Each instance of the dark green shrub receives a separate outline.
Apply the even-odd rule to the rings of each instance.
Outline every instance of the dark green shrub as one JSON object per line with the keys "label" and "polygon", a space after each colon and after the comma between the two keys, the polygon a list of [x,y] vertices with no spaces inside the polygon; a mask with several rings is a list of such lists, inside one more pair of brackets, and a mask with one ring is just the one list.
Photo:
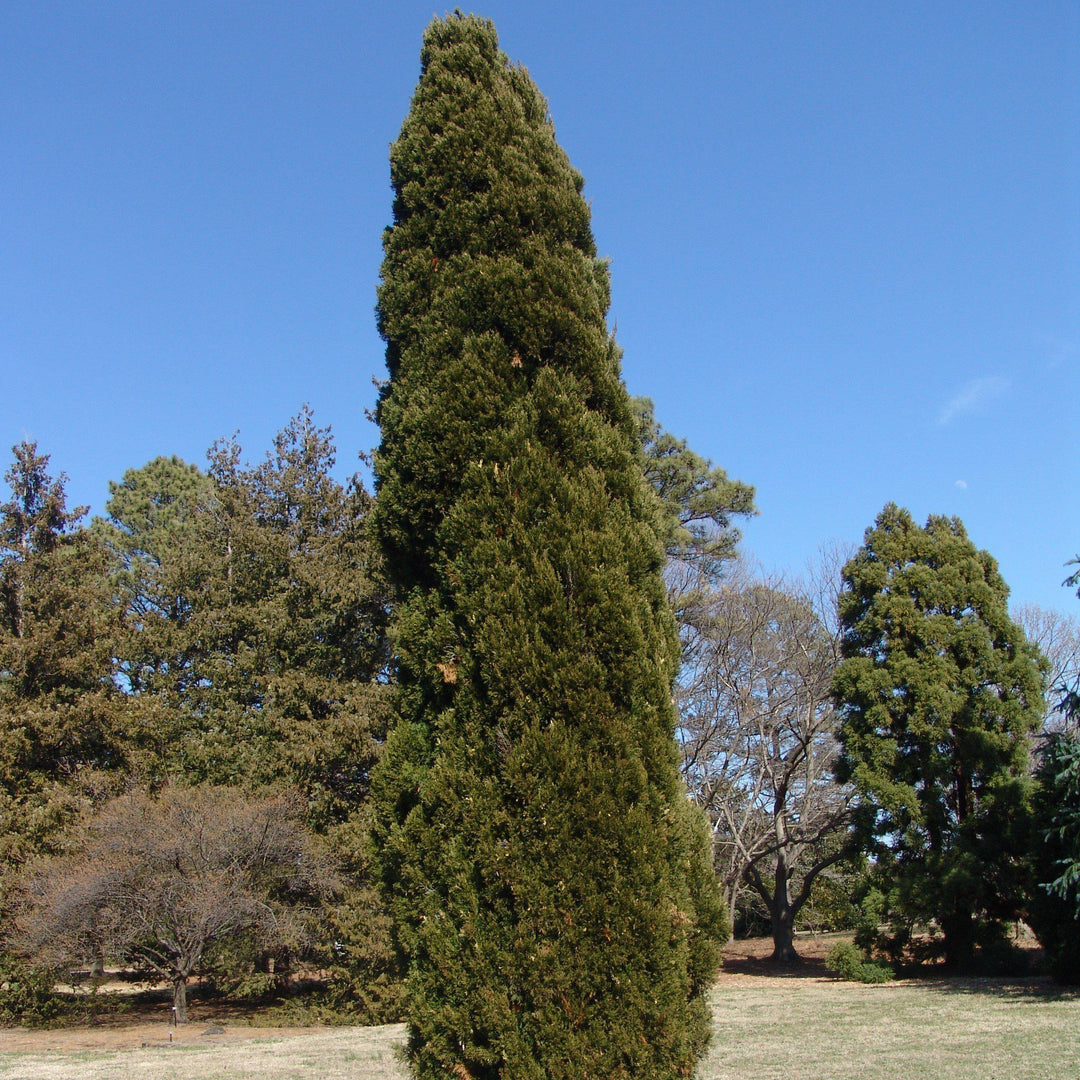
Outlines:
{"label": "dark green shrub", "polygon": [[835,973],[838,978],[870,984],[878,984],[890,981],[894,978],[891,968],[883,964],[867,960],[865,953],[857,946],[850,942],[839,942],[830,949],[825,962],[826,969]]}
{"label": "dark green shrub", "polygon": [[0,1025],[22,1025],[30,1027],[46,1025],[61,1013],[63,1006],[62,998],[54,992],[55,977],[54,973],[35,970],[29,965],[7,954],[0,954]]}

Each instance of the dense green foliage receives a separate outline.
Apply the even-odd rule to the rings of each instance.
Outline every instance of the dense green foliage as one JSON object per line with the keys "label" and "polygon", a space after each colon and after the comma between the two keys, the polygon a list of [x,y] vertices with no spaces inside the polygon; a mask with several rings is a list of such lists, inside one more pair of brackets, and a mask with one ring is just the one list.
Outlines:
{"label": "dense green foliage", "polygon": [[409,964],[410,1057],[420,1077],[670,1077],[689,1073],[708,1036],[704,993],[724,927],[701,820],[686,799],[676,765],[671,694],[679,647],[662,580],[661,509],[642,477],[634,414],[619,377],[618,350],[607,332],[608,272],[595,252],[581,180],[556,143],[544,102],[523,69],[508,65],[489,22],[459,15],[432,24],[424,39],[421,82],[391,157],[395,221],[387,233],[378,313],[391,377],[380,398],[377,528],[399,603],[395,639],[401,713],[375,777],[382,869]]}
{"label": "dense green foliage", "polygon": [[188,781],[257,787],[282,782],[298,784],[310,801],[309,818],[320,829],[343,822],[366,797],[367,779],[384,732],[384,604],[366,534],[370,498],[356,482],[345,488],[331,477],[335,451],[329,434],[305,410],[277,436],[273,452],[258,466],[241,466],[239,447],[227,442],[212,449],[208,476],[175,459],[157,459],[113,485],[107,519],[94,525],[116,556],[114,587],[125,612],[125,632],[117,647],[120,669],[129,691],[132,728],[150,779],[172,774]]}
{"label": "dense green foliage", "polygon": [[1075,733],[1056,733],[1049,736],[1043,749],[1036,775],[1039,785],[1035,801],[1035,833],[1033,837],[1031,861],[1032,887],[1028,902],[1028,919],[1046,951],[1053,974],[1059,982],[1080,984],[1080,736]]}
{"label": "dense green foliage", "polygon": [[118,624],[103,582],[107,552],[77,525],[86,510],[67,511],[64,476],[55,479],[48,474],[48,456],[38,454],[36,444],[25,442],[14,447],[14,461],[5,476],[12,497],[0,507],[0,745],[0,862],[7,870],[35,851],[49,850],[58,831],[103,781],[103,773],[118,770],[124,763],[124,746],[118,713],[121,696],[112,678],[114,670],[111,647]]}
{"label": "dense green foliage", "polygon": [[842,711],[840,778],[855,783],[862,803],[861,830],[874,856],[900,946],[916,923],[936,922],[943,934],[945,961],[956,966],[971,963],[981,931],[994,940],[994,922],[1015,917],[1020,907],[1031,732],[1037,727],[1043,708],[1040,660],[1006,610],[1008,591],[991,556],[974,548],[959,520],[932,516],[921,529],[907,511],[888,504],[866,534],[864,545],[844,568],[840,608],[843,658],[834,678],[834,693]]}
{"label": "dense green foliage", "polygon": [[867,960],[866,955],[858,946],[849,942],[840,942],[830,948],[825,961],[826,969],[835,973],[838,978],[870,984],[878,984],[890,981],[893,977],[893,971],[885,965]]}

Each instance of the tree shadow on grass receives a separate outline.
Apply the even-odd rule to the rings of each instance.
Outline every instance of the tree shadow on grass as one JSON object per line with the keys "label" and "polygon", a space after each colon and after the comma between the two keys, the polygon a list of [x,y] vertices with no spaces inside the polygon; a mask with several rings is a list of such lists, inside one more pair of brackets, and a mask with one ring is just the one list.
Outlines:
{"label": "tree shadow on grass", "polygon": [[823,957],[804,957],[795,963],[777,963],[766,957],[740,954],[737,942],[735,948],[724,955],[722,971],[726,975],[744,975],[784,979],[817,979],[834,977],[825,969]]}
{"label": "tree shadow on grass", "polygon": [[996,977],[986,976],[924,976],[911,977],[908,982],[934,992],[955,995],[986,996],[1037,1004],[1052,1001],[1080,1001],[1080,987],[1070,987],[1054,983],[1049,976]]}
{"label": "tree shadow on grass", "polygon": [[[899,975],[900,985],[912,986],[943,994],[995,997],[1020,1002],[1080,1001],[1080,988],[1055,984],[1048,975],[962,975],[945,972],[940,966],[928,964],[918,969],[909,969]],[[824,966],[827,949],[840,935],[803,939],[800,962],[793,964],[776,964],[770,958],[767,943],[762,939],[731,940],[725,951],[722,970],[724,975],[738,975],[786,980],[809,979],[841,981]],[[1039,949],[1028,949],[1028,964],[1037,971],[1041,964],[1042,955]]]}

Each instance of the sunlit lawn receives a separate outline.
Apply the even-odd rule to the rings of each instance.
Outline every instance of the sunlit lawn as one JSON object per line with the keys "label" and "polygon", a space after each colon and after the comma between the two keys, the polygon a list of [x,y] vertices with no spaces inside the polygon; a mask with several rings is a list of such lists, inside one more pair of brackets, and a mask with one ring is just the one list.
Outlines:
{"label": "sunlit lawn", "polygon": [[[802,978],[751,978],[722,981],[712,994],[715,1022],[713,1043],[699,1070],[699,1080],[880,1080],[1078,1080],[1080,1076],[1080,993],[1059,993],[1045,983],[961,980],[895,984],[877,987]],[[260,1038],[236,1039],[242,1032],[231,1026],[223,1036],[202,1035],[203,1025],[191,1025],[182,1042],[170,1044],[159,1036],[143,1045],[98,1049],[50,1049],[46,1032],[32,1049],[12,1033],[0,1033],[0,1076],[21,1080],[287,1080],[403,1080],[407,1075],[398,1053],[403,1037],[403,1027],[325,1029],[279,1035],[263,1030]]]}
{"label": "sunlit lawn", "polygon": [[1008,984],[986,980],[960,980],[875,986],[813,980],[760,980],[753,985],[721,986],[714,993],[714,1040],[698,1074],[701,1080],[848,1080],[886,1080],[1080,1080],[1080,994],[1061,995],[1043,984]]}

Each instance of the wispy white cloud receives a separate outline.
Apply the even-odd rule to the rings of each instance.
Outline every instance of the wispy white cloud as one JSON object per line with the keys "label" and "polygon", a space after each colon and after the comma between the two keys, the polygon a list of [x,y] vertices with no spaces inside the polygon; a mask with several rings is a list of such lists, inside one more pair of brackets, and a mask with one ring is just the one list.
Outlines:
{"label": "wispy white cloud", "polygon": [[1065,365],[1072,365],[1080,349],[1077,338],[1062,337],[1051,334],[1044,334],[1037,337],[1037,343],[1044,356],[1047,369],[1053,371],[1058,369]]}
{"label": "wispy white cloud", "polygon": [[963,490],[967,489],[968,485],[966,481],[962,479],[955,480],[954,486],[959,489]]}
{"label": "wispy white cloud", "polygon": [[973,380],[964,385],[958,394],[953,397],[944,407],[938,417],[939,426],[947,424],[957,417],[971,414],[978,411],[992,400],[1005,394],[1011,385],[1008,379],[998,376],[992,376]]}

